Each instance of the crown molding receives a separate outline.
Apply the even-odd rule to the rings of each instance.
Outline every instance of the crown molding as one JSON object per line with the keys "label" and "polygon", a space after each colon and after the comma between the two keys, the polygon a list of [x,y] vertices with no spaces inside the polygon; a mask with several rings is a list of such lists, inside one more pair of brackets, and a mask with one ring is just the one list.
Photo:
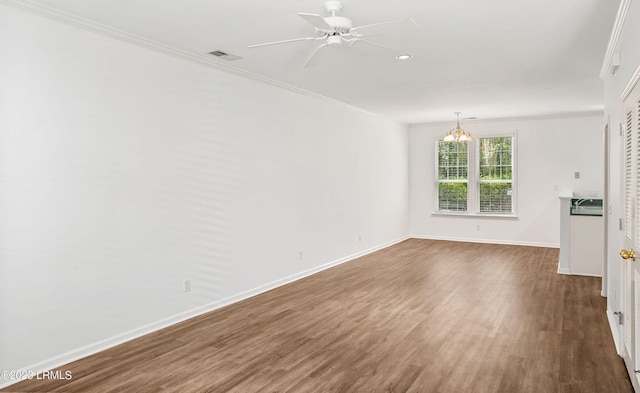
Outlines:
{"label": "crown molding", "polygon": [[619,42],[623,26],[629,10],[632,0],[621,0],[611,36],[607,48],[604,60],[600,73],[600,77],[603,81],[606,75],[609,71],[612,59]]}
{"label": "crown molding", "polygon": [[133,34],[42,5],[36,3],[30,0],[0,0],[0,4],[15,8],[75,27],[140,47],[153,50],[197,64],[280,88],[337,105],[349,110],[383,119],[407,128],[409,127],[409,123],[387,117],[341,101],[272,79],[222,63],[220,61],[207,56],[187,51]]}
{"label": "crown molding", "polygon": [[[505,122],[528,121],[542,120],[559,119],[585,117],[604,116],[604,109],[597,109],[595,110],[553,113],[534,115],[529,115],[505,117],[499,117],[476,119],[463,119],[465,125],[475,124],[496,123]],[[411,123],[409,127],[411,129],[432,126],[442,126],[451,125],[453,121],[436,121],[432,122]]]}

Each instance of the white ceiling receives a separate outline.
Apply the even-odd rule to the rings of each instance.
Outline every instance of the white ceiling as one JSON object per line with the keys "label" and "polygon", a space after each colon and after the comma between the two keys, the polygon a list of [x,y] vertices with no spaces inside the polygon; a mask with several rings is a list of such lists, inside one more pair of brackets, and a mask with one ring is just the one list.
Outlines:
{"label": "white ceiling", "polygon": [[322,0],[37,0],[32,2],[64,12],[199,55],[219,49],[243,58],[234,62],[216,61],[407,123],[418,123],[454,120],[453,112],[461,110],[463,117],[493,118],[548,115],[601,110],[603,106],[603,84],[598,77],[619,3],[615,0],[393,0],[343,0],[344,6],[339,15],[350,18],[356,26],[384,21],[411,18],[418,24],[398,23],[362,30],[363,37],[413,56],[410,60],[400,61],[360,45],[328,48],[321,64],[311,68],[301,67],[320,42],[306,41],[249,49],[247,45],[314,35],[314,27],[298,16],[298,12],[326,15]]}

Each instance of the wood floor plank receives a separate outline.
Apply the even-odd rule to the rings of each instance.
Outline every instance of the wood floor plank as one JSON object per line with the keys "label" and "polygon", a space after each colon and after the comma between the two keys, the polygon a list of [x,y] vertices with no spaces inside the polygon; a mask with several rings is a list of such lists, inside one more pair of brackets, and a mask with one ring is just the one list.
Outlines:
{"label": "wood floor plank", "polygon": [[599,278],[557,275],[558,249],[412,239],[254,297],[158,331],[62,367],[74,373],[69,381],[24,381],[0,391],[4,392],[288,392],[292,393],[335,392],[423,393],[428,392],[582,392],[632,393],[632,389],[622,360],[616,355],[605,313],[606,301],[600,295]]}

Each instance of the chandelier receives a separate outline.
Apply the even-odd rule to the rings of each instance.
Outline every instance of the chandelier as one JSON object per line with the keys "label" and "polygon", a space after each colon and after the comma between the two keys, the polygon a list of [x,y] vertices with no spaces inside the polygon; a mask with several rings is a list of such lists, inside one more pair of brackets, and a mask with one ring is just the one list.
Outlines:
{"label": "chandelier", "polygon": [[465,131],[460,127],[459,116],[461,112],[455,112],[457,119],[456,125],[455,129],[449,130],[446,134],[444,138],[444,142],[464,142],[473,141],[470,133]]}

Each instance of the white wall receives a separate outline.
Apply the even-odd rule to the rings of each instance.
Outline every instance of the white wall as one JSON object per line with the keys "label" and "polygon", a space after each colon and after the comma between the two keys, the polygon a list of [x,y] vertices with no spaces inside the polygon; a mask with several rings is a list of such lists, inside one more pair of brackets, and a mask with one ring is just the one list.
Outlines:
{"label": "white wall", "polygon": [[[435,205],[434,141],[443,137],[444,133],[454,125],[455,118],[452,123],[414,126],[410,129],[410,231],[412,236],[428,238],[559,247],[560,210],[559,193],[571,190],[579,196],[589,196],[591,191],[597,191],[599,198],[603,196],[603,156],[602,138],[603,118],[601,113],[581,116],[533,119],[514,119],[494,121],[465,121],[462,126],[476,138],[495,133],[507,133],[517,131],[517,219],[507,218],[466,217],[434,215]],[[573,174],[581,171],[581,179],[575,179]]]}
{"label": "white wall", "polygon": [[[330,263],[400,240],[408,235],[408,134],[406,126],[332,103],[208,67],[5,6],[0,6],[0,251],[0,370],[51,366],[303,275]],[[183,279],[191,279],[192,292],[183,293]]]}
{"label": "white wall", "polygon": [[638,44],[640,37],[640,3],[631,1],[625,21],[614,52],[619,54],[621,62],[619,69],[613,74],[605,72],[604,91],[605,115],[609,122],[611,131],[609,141],[610,148],[609,159],[610,168],[609,173],[609,201],[611,212],[609,223],[608,256],[608,304],[607,309],[613,328],[613,333],[617,343],[621,345],[617,335],[619,333],[613,320],[613,312],[622,310],[621,288],[622,273],[619,252],[623,247],[623,235],[619,228],[619,219],[624,217],[622,198],[622,178],[623,174],[622,157],[623,136],[619,135],[619,124],[623,122],[623,110],[621,94],[640,65],[640,48]]}

